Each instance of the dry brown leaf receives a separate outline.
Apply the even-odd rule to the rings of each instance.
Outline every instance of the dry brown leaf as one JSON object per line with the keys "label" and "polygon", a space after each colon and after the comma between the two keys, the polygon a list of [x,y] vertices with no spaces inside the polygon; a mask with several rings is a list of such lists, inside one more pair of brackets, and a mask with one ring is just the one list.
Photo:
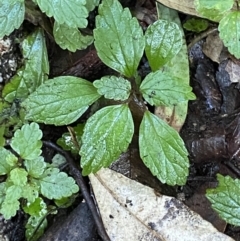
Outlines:
{"label": "dry brown leaf", "polygon": [[233,239],[219,232],[208,222],[202,219],[199,215],[192,211],[180,201],[172,197],[165,196],[154,192],[154,190],[109,169],[101,169],[100,171],[89,176],[91,181],[95,196],[107,233],[112,241],[188,241],[233,241]]}

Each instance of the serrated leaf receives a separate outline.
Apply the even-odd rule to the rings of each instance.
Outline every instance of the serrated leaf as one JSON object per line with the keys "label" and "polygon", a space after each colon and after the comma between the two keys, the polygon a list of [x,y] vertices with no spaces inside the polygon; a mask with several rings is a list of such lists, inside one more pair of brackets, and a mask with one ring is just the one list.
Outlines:
{"label": "serrated leaf", "polygon": [[94,87],[92,83],[83,79],[75,77],[69,76],[60,76],[62,77],[57,77],[44,83],[33,93],[24,101],[22,105],[26,110],[26,119],[45,123],[45,124],[64,125],[69,124],[75,121],[87,110],[90,105],[100,98],[96,88]]}
{"label": "serrated leaf", "polygon": [[147,75],[141,84],[140,89],[141,92],[146,101],[151,105],[157,105],[155,106],[164,105],[166,106],[178,104],[179,102],[188,100],[192,100],[196,98],[194,94],[192,93],[192,89],[189,85],[185,84],[183,84],[181,80],[176,77],[170,75],[159,70],[160,71],[152,72]]}
{"label": "serrated leaf", "polygon": [[128,77],[134,76],[138,66],[141,58],[143,54],[145,43],[143,32],[136,18],[132,18],[130,11],[127,8],[123,9],[120,3],[116,0],[103,0],[99,7],[99,14],[96,18],[96,29],[94,29],[95,46],[97,50],[99,56],[104,63],[111,68],[115,70]]}
{"label": "serrated leaf", "polygon": [[0,185],[0,206],[3,201],[4,201],[6,193],[6,183],[5,182],[1,182]]}
{"label": "serrated leaf", "polygon": [[71,27],[81,28],[85,28],[87,25],[88,10],[85,8],[86,0],[57,0],[53,1],[45,0],[35,0],[35,1],[39,6],[42,12],[47,13],[45,14],[49,17],[54,17],[54,18],[59,24],[63,24],[64,23]]}
{"label": "serrated leaf", "polygon": [[8,0],[8,3],[11,5],[16,3],[17,2],[24,2],[24,0]]}
{"label": "serrated leaf", "polygon": [[44,216],[37,217],[35,216],[30,216],[27,223],[25,227],[26,229],[25,235],[26,235],[27,240],[35,241],[39,240],[39,238],[43,235],[44,231],[47,226],[47,220],[44,214]]}
{"label": "serrated leaf", "polygon": [[97,90],[99,94],[104,95],[105,98],[109,99],[120,100],[122,101],[127,100],[130,94],[131,90],[131,85],[129,81],[121,77],[111,76],[104,76],[99,80],[95,80],[93,83],[93,85],[99,90]]}
{"label": "serrated leaf", "polygon": [[16,131],[13,138],[12,139],[11,146],[23,159],[32,160],[38,157],[41,153],[42,142],[40,141],[42,137],[42,132],[39,128],[39,124],[32,122],[34,123],[23,125],[21,129]]}
{"label": "serrated leaf", "polygon": [[235,11],[228,14],[220,21],[218,29],[219,29],[220,34],[220,38],[222,39],[225,46],[228,47],[229,52],[235,56],[236,58],[240,58],[240,13],[239,11]]}
{"label": "serrated leaf", "polygon": [[53,32],[54,38],[57,44],[63,49],[67,49],[72,52],[74,52],[77,50],[82,50],[87,48],[93,41],[93,36],[88,35],[84,36],[78,29],[77,27],[70,27],[66,24],[60,24],[57,22],[54,23]]}
{"label": "serrated leaf", "polygon": [[10,173],[10,179],[14,185],[18,186],[22,186],[22,187],[26,185],[27,181],[27,178],[28,174],[26,170],[22,168],[14,168]]}
{"label": "serrated leaf", "polygon": [[16,75],[12,78],[10,82],[5,85],[3,91],[3,96],[5,100],[11,103],[17,98],[20,99],[24,99],[31,93],[35,91],[37,87],[41,84],[48,78],[49,70],[49,65],[47,52],[44,35],[42,30],[37,30],[25,39],[22,44],[22,51],[24,62],[24,66],[17,71]]}
{"label": "serrated leaf", "polygon": [[59,172],[59,168],[49,168],[45,170],[43,174],[37,181],[39,183],[40,187],[40,192],[41,192],[43,196],[47,197],[49,199],[61,199],[62,197],[66,197],[70,196],[74,193],[78,192],[79,189],[75,182],[73,178],[68,176],[67,174],[63,172]]}
{"label": "serrated leaf", "polygon": [[91,0],[89,1],[90,0],[86,1],[85,7],[87,8],[88,12],[92,11],[95,7],[99,5],[99,1],[101,0]]}
{"label": "serrated leaf", "polygon": [[51,167],[56,167],[58,168],[62,165],[66,164],[66,158],[62,155],[57,153],[52,159]]}
{"label": "serrated leaf", "polygon": [[39,217],[41,217],[47,214],[47,206],[43,199],[39,197],[37,198],[36,198],[34,202],[29,202],[24,206],[23,207],[24,212],[32,216]]}
{"label": "serrated leaf", "polygon": [[[34,202],[34,201],[39,195],[39,188],[36,184],[36,183],[30,181],[30,183],[27,183],[24,187],[22,191],[22,197],[26,199],[27,199],[28,202]],[[30,179],[31,181],[31,178]]]}
{"label": "serrated leaf", "polygon": [[1,0],[0,5],[0,39],[4,37],[5,35],[9,35],[15,29],[19,28],[23,21],[24,20],[25,8],[24,2],[16,1],[14,3],[10,2],[10,4],[8,0]]}
{"label": "serrated leaf", "polygon": [[183,25],[183,26],[186,30],[196,32],[198,33],[203,31],[207,29],[209,25],[209,22],[208,21],[204,19],[196,18],[193,17],[193,18],[188,19]]}
{"label": "serrated leaf", "polygon": [[224,14],[229,11],[232,7],[234,3],[234,0],[220,0],[222,1],[216,0],[195,0],[194,3],[195,6],[198,13],[200,13],[202,16],[214,21],[220,21],[223,16],[224,18]]}
{"label": "serrated leaf", "polygon": [[27,170],[29,175],[32,177],[36,178],[40,177],[43,173],[46,167],[46,162],[44,162],[44,158],[41,156],[36,157],[35,159],[27,160],[24,161],[24,164]]}
{"label": "serrated leaf", "polygon": [[234,179],[229,176],[225,176],[225,177],[219,174],[217,176],[218,182],[219,182],[217,187],[212,189],[208,189],[207,192],[206,196],[211,203],[213,208],[223,220],[233,225],[240,226],[240,180],[238,179]]}
{"label": "serrated leaf", "polygon": [[12,168],[10,164],[7,162],[7,158],[9,157],[13,158],[15,157],[11,152],[6,149],[2,147],[0,147],[0,154],[1,158],[0,165],[0,175],[4,175],[9,173],[10,172]]}
{"label": "serrated leaf", "polygon": [[177,24],[176,23],[164,20],[158,20],[149,26],[145,34],[145,38],[146,42],[145,50],[150,66],[153,71],[156,71],[174,57],[180,50],[182,46],[182,34]]}
{"label": "serrated leaf", "polygon": [[134,130],[134,125],[130,110],[126,104],[121,105],[108,106],[98,111],[92,116],[88,120],[86,124],[84,129],[84,133],[82,137],[82,146],[80,150],[81,160],[81,165],[83,169],[83,175],[87,175],[91,173],[91,172],[95,173],[102,167],[107,167],[120,156],[120,154],[126,151],[130,142],[131,142]]}
{"label": "serrated leaf", "polygon": [[189,165],[188,154],[183,141],[176,130],[171,127],[165,122],[153,114],[148,111],[146,111],[140,126],[139,139],[140,155],[145,165],[150,169],[151,173],[159,179],[162,183],[166,183],[170,185],[183,185],[186,183],[186,179],[188,175],[188,169]]}

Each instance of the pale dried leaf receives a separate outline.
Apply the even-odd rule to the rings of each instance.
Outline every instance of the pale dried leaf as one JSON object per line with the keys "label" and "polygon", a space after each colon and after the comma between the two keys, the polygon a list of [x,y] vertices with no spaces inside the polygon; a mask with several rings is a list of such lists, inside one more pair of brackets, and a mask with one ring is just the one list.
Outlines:
{"label": "pale dried leaf", "polygon": [[111,241],[139,241],[179,241],[181,236],[181,241],[213,241],[233,241],[233,239],[219,232],[208,222],[202,219],[199,215],[192,211],[180,201],[174,198],[155,193],[153,189],[143,185],[109,169],[101,169],[100,171],[89,176],[104,224]]}
{"label": "pale dried leaf", "polygon": [[234,62],[230,59],[229,59],[227,64],[225,68],[225,69],[228,73],[230,78],[230,81],[233,83],[237,83],[239,82],[240,84],[240,75],[239,77],[240,69],[240,61],[239,61],[236,63]]}

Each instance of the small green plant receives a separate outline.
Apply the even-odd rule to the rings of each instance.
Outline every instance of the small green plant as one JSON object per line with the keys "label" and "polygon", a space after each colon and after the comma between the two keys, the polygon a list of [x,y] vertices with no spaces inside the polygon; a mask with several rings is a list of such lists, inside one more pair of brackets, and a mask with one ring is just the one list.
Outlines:
{"label": "small green plant", "polygon": [[[84,175],[96,172],[102,167],[108,166],[126,151],[132,139],[135,129],[132,113],[134,110],[130,108],[130,103],[134,101],[141,104],[144,112],[139,130],[139,140],[140,154],[144,163],[158,179],[171,185],[183,185],[186,181],[189,165],[188,154],[183,141],[177,132],[165,122],[147,110],[142,98],[151,105],[160,105],[171,106],[183,101],[195,99],[195,95],[191,91],[191,87],[183,83],[181,77],[173,77],[170,72],[164,71],[162,67],[178,53],[182,45],[182,35],[177,24],[163,20],[159,20],[149,27],[144,35],[137,19],[132,17],[128,8],[123,9],[118,0],[104,0],[99,7],[99,14],[96,18],[96,29],[94,29],[95,46],[99,56],[105,64],[120,73],[120,76],[104,76],[100,80],[96,80],[92,83],[80,78],[68,76],[62,76],[46,81],[35,90],[22,104],[27,120],[57,125],[66,125],[75,121],[95,102],[103,96],[107,99],[111,99],[119,103],[108,106],[99,110],[88,119],[85,125],[80,144],[81,148],[79,152]],[[136,70],[143,55],[144,49],[152,71],[142,81]]]}
{"label": "small green plant", "polygon": [[46,217],[49,212],[56,211],[56,207],[47,205],[45,201],[48,199],[51,200],[55,200],[55,203],[61,203],[79,190],[73,178],[68,176],[65,172],[61,172],[59,169],[55,158],[52,163],[45,162],[43,157],[41,155],[41,150],[42,144],[41,140],[42,136],[42,132],[37,123],[24,124],[23,127],[15,132],[10,145],[13,151],[0,147],[1,162],[0,165],[0,174],[2,178],[3,176],[5,181],[0,183],[0,212],[6,220],[14,216],[15,216],[17,211],[21,208],[29,217],[26,227],[26,236],[28,240],[36,240],[42,233],[47,224]]}
{"label": "small green plant", "polygon": [[194,1],[196,9],[202,16],[211,20],[219,22],[218,29],[220,33],[220,37],[223,41],[224,45],[228,48],[229,52],[235,56],[236,58],[240,58],[240,42],[239,33],[240,29],[239,25],[240,19],[240,13],[239,9],[233,11],[232,9],[235,3],[238,9],[239,0],[233,1],[235,0],[216,0],[212,1],[206,0],[196,0]]}
{"label": "small green plant", "polygon": [[[24,20],[24,16],[35,24],[39,24],[45,29],[49,29],[46,22],[44,22],[43,12],[49,17],[54,17],[53,33],[56,43],[60,45],[61,48],[70,50],[74,52],[78,49],[84,49],[93,42],[93,37],[90,35],[83,35],[79,29],[86,29],[88,22],[87,18],[90,12],[99,4],[99,0],[76,0],[68,1],[70,0],[54,1],[54,2],[46,0],[35,0],[31,1],[27,0],[1,0],[0,5],[0,38],[11,33],[15,29],[19,28]],[[38,11],[38,6],[42,12]]]}

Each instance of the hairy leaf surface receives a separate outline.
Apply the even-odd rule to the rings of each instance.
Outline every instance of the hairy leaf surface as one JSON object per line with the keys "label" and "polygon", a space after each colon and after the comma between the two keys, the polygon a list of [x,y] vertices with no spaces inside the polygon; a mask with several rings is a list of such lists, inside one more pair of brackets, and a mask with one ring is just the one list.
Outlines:
{"label": "hairy leaf surface", "polygon": [[99,56],[104,63],[108,66],[124,75],[128,77],[134,76],[138,66],[141,58],[143,54],[144,46],[145,46],[143,32],[136,18],[132,18],[131,14],[128,8],[123,9],[119,2],[116,0],[103,0],[102,4],[99,5],[99,14],[96,18],[96,29],[94,29],[95,46],[97,50]]}
{"label": "hairy leaf surface", "polygon": [[5,35],[9,35],[15,29],[19,28],[23,21],[24,20],[25,8],[24,2],[20,1],[10,2],[7,0],[1,0],[0,3],[0,39],[4,37]]}
{"label": "hairy leaf surface", "polygon": [[59,24],[63,24],[64,23],[71,27],[81,28],[85,28],[87,25],[88,10],[85,6],[86,2],[86,0],[56,0],[52,1],[46,0],[35,0],[35,1],[39,6],[42,12],[45,12],[48,17],[54,17],[54,18]]}
{"label": "hairy leaf surface", "polygon": [[24,159],[33,160],[37,158],[41,153],[42,142],[40,141],[42,137],[42,132],[39,128],[39,124],[32,122],[34,123],[23,125],[21,129],[17,130],[14,134],[14,137],[12,138],[11,147]]}
{"label": "hairy leaf surface", "polygon": [[23,102],[23,105],[26,110],[26,119],[46,123],[46,124],[63,125],[70,124],[76,120],[87,110],[89,106],[97,100],[100,96],[98,93],[96,88],[90,82],[80,78],[68,76],[61,76],[48,81],[43,84]]}
{"label": "hairy leaf surface", "polygon": [[93,84],[98,90],[98,93],[102,95],[104,95],[104,97],[108,99],[121,100],[123,101],[128,99],[129,96],[131,91],[131,85],[129,81],[121,77],[111,76],[104,76],[99,80],[95,80]]}
{"label": "hairy leaf surface", "polygon": [[53,32],[54,38],[57,44],[63,49],[67,49],[72,52],[76,52],[74,51],[79,50],[86,49],[93,41],[93,37],[89,35],[84,36],[81,33],[78,29],[77,27],[70,27],[66,24],[60,24],[57,22],[55,22],[54,25]]}
{"label": "hairy leaf surface", "polygon": [[98,111],[92,116],[88,120],[86,124],[84,129],[84,133],[82,137],[82,146],[80,150],[81,160],[81,165],[83,169],[83,175],[87,175],[91,173],[91,172],[95,173],[102,167],[107,167],[120,156],[120,154],[126,151],[131,140],[133,135],[134,130],[134,126],[133,121],[130,110],[127,105],[123,104],[123,105],[108,106]]}
{"label": "hairy leaf surface", "polygon": [[180,50],[182,46],[182,34],[177,24],[176,23],[164,20],[158,20],[149,26],[145,34],[146,44],[145,50],[150,66],[153,71],[156,71],[174,57]]}
{"label": "hairy leaf surface", "polygon": [[143,95],[143,96],[150,105],[157,105],[155,106],[163,105],[167,106],[171,105],[175,105],[182,101],[195,99],[195,95],[192,93],[192,89],[189,85],[182,83],[182,81],[176,77],[170,75],[159,70],[160,71],[152,72],[146,76],[142,83],[141,82],[140,90]]}
{"label": "hairy leaf surface", "polygon": [[238,179],[234,179],[229,176],[225,176],[225,177],[219,174],[217,176],[218,182],[219,182],[217,187],[212,189],[208,189],[207,192],[206,196],[212,204],[212,208],[216,211],[221,218],[227,222],[233,225],[240,226],[240,180]]}
{"label": "hairy leaf surface", "polygon": [[170,185],[183,185],[186,183],[186,179],[188,175],[189,162],[187,157],[188,153],[184,145],[183,141],[176,130],[171,127],[165,122],[149,112],[150,111],[146,111],[143,118],[141,125],[140,124],[139,139],[140,155],[145,165],[149,168],[153,175],[157,177],[161,182],[166,183]]}
{"label": "hairy leaf surface", "polygon": [[222,39],[225,46],[228,47],[229,52],[235,56],[236,58],[240,58],[240,13],[239,11],[235,11],[228,14],[220,21],[219,26],[220,38]]}

